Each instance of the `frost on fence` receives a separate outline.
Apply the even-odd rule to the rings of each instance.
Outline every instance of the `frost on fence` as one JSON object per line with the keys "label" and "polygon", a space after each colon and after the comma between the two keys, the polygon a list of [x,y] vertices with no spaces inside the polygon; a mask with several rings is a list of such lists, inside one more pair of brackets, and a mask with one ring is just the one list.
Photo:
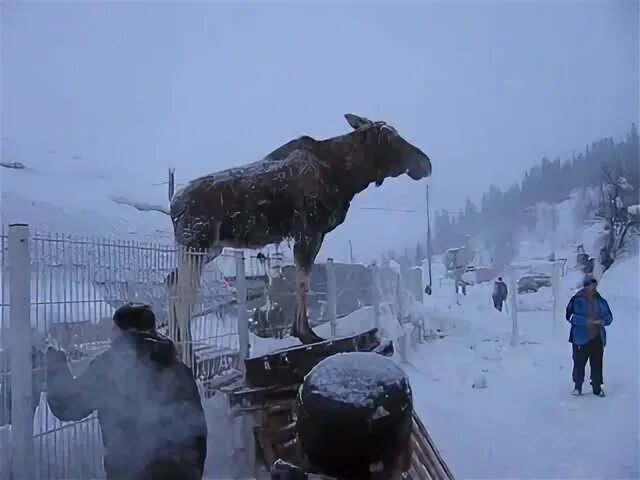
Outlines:
{"label": "frost on fence", "polygon": [[[289,336],[294,315],[296,267],[291,264],[282,264],[279,260],[257,255],[248,257],[247,269],[247,302],[251,319],[250,323],[252,332],[259,337],[264,338],[272,337],[281,338]],[[335,279],[335,310],[337,318],[346,316],[361,308],[371,305],[371,269],[364,265],[358,264],[333,263]],[[317,263],[312,267],[307,303],[309,321],[312,328],[329,321],[327,263]]]}
{"label": "frost on fence", "polygon": [[[173,246],[125,241],[80,238],[60,235],[35,234],[30,238],[31,288],[31,343],[34,364],[33,379],[35,454],[34,462],[37,478],[99,478],[103,476],[101,433],[95,414],[78,422],[59,422],[51,413],[46,404],[46,383],[43,353],[49,344],[66,350],[74,374],[79,374],[95,356],[108,347],[112,329],[112,315],[117,307],[128,300],[150,304],[156,313],[159,330],[167,333],[168,315],[168,294],[167,283],[176,268],[176,251]],[[195,371],[201,379],[210,378],[238,366],[238,345],[234,292],[228,280],[235,273],[221,271],[217,262],[212,262],[204,270],[191,316],[191,342],[197,361]],[[7,261],[7,239],[2,236],[0,288],[0,401],[0,418],[10,404],[10,368],[6,359],[9,304]],[[3,437],[9,430],[0,426],[0,472],[10,472],[8,438]]]}
{"label": "frost on fence", "polygon": [[[53,336],[56,341],[91,349],[91,343],[108,341],[113,312],[120,305],[128,301],[149,303],[156,314],[157,325],[161,329],[168,325],[167,302],[167,282],[176,268],[176,251],[172,245],[141,243],[130,241],[110,241],[74,238],[60,235],[50,236],[36,235],[32,242],[32,325],[40,332]],[[219,314],[216,308],[231,303],[233,297],[226,285],[222,274],[212,265],[204,273],[193,317],[211,319],[211,313]],[[195,321],[194,339],[212,336]]]}

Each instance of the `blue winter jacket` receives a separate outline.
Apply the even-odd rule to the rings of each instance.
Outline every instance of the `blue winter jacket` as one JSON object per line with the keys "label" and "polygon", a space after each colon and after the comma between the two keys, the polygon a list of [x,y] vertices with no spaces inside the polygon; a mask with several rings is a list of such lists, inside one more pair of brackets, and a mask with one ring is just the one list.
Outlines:
{"label": "blue winter jacket", "polygon": [[[588,318],[590,313],[588,300],[584,289],[582,289],[574,295],[569,302],[566,309],[566,320],[571,323],[569,341],[575,345],[579,346],[586,345],[589,341],[587,325]],[[595,299],[597,307],[597,311],[595,318],[604,321],[604,326],[600,326],[600,334],[602,339],[603,345],[606,345],[606,331],[605,327],[612,323],[613,317],[607,301],[598,293],[595,293]]]}

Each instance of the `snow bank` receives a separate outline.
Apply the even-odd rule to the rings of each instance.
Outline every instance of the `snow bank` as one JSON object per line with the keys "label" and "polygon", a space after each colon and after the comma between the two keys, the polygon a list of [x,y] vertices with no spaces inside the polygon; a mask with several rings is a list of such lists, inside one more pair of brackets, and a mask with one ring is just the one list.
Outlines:
{"label": "snow bank", "polygon": [[640,295],[640,257],[636,256],[632,256],[616,262],[604,274],[600,282],[599,289],[605,298],[616,297],[633,301],[637,303]]}
{"label": "snow bank", "polygon": [[310,396],[324,397],[339,403],[368,408],[373,407],[380,396],[378,389],[372,387],[372,381],[377,382],[380,387],[394,385],[409,392],[408,380],[401,369],[387,358],[378,354],[363,352],[351,352],[349,353],[340,353],[326,358],[313,368],[305,379],[306,393]]}
{"label": "snow bank", "polygon": [[[364,332],[375,327],[373,307],[368,306],[359,309],[337,320],[336,325],[336,336],[340,337],[352,335]],[[280,339],[268,338],[264,339],[250,333],[250,345],[251,343],[250,355],[253,357],[265,354],[271,351],[289,347],[300,344],[299,340],[291,337]],[[379,333],[383,338],[389,339],[395,342],[404,334],[404,329],[397,321],[390,305],[386,304],[382,304],[380,310],[380,323],[378,327]],[[315,332],[322,337],[327,338],[331,338],[331,326],[328,322],[314,328]]]}

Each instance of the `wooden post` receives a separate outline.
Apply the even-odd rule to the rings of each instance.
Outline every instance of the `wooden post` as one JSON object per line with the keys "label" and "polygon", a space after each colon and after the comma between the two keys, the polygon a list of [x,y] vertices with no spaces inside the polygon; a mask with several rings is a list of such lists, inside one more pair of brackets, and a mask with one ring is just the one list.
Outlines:
{"label": "wooden post", "polygon": [[10,323],[10,337],[11,341],[9,349],[12,393],[11,394],[12,439],[11,443],[12,455],[12,479],[31,479],[35,478],[34,461],[34,449],[32,395],[33,369],[31,351],[32,347],[30,321],[30,298],[31,266],[29,246],[29,227],[23,224],[9,225],[8,240]]}
{"label": "wooden post", "polygon": [[333,259],[329,258],[326,263],[327,289],[327,300],[328,316],[330,324],[332,337],[336,337],[337,327],[336,321],[337,313],[336,311],[337,307],[337,291],[336,284],[335,267]]}
{"label": "wooden post", "polygon": [[236,272],[236,288],[237,310],[239,346],[239,366],[243,376],[245,373],[245,365],[244,360],[249,357],[249,337],[247,307],[247,292],[245,270],[245,265],[244,252],[241,250],[235,250]]}

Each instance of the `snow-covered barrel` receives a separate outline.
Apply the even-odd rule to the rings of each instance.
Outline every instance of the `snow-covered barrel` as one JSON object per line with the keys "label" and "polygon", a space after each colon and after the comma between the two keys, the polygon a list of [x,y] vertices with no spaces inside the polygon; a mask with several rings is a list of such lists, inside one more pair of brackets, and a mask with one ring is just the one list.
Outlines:
{"label": "snow-covered barrel", "polygon": [[392,360],[374,353],[354,352],[333,355],[320,362],[309,372],[299,390],[296,403],[297,431],[302,449],[313,466],[325,474],[343,478],[369,478],[368,471],[380,471],[384,478],[390,478],[390,473],[408,469],[412,425],[412,394],[407,376]]}

